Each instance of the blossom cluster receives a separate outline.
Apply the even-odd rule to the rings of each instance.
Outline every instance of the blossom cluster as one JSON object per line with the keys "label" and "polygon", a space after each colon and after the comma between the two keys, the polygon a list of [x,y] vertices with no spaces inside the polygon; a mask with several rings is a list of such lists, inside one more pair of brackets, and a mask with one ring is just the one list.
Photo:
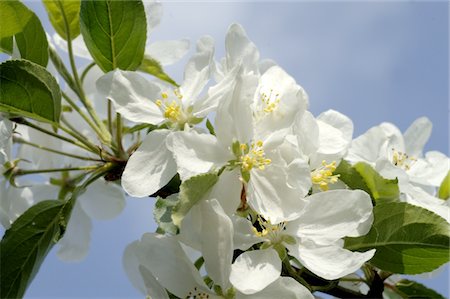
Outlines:
{"label": "blossom cluster", "polygon": [[[126,134],[116,144],[119,155],[113,155],[106,149],[94,146],[98,154],[85,150],[98,140],[96,133],[83,119],[84,107],[79,115],[72,109],[63,112],[62,123],[86,139],[87,143],[68,143],[63,140],[74,136],[64,131],[59,139],[52,136],[52,125],[0,117],[0,169],[4,176],[0,181],[0,223],[6,229],[31,206],[44,199],[65,197],[76,189],[93,163],[113,162],[118,177],[104,176],[91,183],[77,199],[58,252],[63,260],[82,260],[88,252],[92,219],[110,219],[120,214],[125,205],[125,195],[144,198],[158,196],[155,209],[163,210],[168,221],[155,211],[156,222],[160,225],[156,233],[147,233],[126,248],[123,259],[124,268],[132,284],[151,298],[314,298],[312,289],[297,272],[301,269],[320,279],[333,281],[352,276],[376,255],[376,247],[357,251],[345,247],[344,238],[365,236],[371,229],[374,219],[374,196],[366,189],[352,187],[338,168],[345,164],[350,167],[362,162],[386,180],[396,181],[400,195],[394,200],[425,208],[450,222],[448,202],[435,195],[449,170],[449,157],[437,151],[424,153],[423,149],[431,133],[431,122],[424,117],[418,119],[403,133],[392,123],[383,123],[354,138],[352,120],[338,111],[329,110],[315,116],[308,110],[309,100],[306,91],[280,66],[273,61],[261,58],[258,50],[241,25],[231,24],[225,38],[225,56],[217,60],[214,41],[209,35],[198,39],[194,53],[185,64],[184,81],[180,85],[142,75],[134,71],[116,69],[105,74],[95,65],[87,73],[83,86],[101,120],[107,120],[113,110],[122,117]],[[189,41],[160,41],[146,46],[146,53],[164,65],[175,63],[188,52]],[[159,23],[160,4],[152,2],[146,8],[149,33]],[[74,40],[74,55],[92,59],[81,37]],[[63,39],[56,34],[48,39],[53,47],[68,51]],[[165,194],[161,191],[174,181],[179,181],[179,190]],[[39,174],[39,182],[22,180],[21,174]],[[77,95],[69,88],[64,92],[67,100]],[[20,162],[32,168],[26,173],[18,167]],[[59,174],[45,169],[56,169],[67,166]],[[51,63],[46,69],[58,76]]]}

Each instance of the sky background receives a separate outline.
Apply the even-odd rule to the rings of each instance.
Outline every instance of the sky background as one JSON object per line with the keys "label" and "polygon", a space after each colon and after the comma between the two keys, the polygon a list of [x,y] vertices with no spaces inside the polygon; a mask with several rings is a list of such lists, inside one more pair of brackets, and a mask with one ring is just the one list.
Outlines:
{"label": "sky background", "polygon": [[[310,98],[310,110],[316,115],[328,109],[334,109],[349,116],[354,122],[356,137],[371,127],[385,121],[394,122],[403,132],[417,117],[426,116],[434,123],[433,133],[425,150],[438,150],[448,154],[449,143],[449,94],[448,87],[449,7],[447,1],[391,1],[369,2],[313,1],[307,2],[165,2],[162,23],[149,38],[154,40],[190,38],[193,46],[198,38],[206,33],[216,39],[216,58],[223,57],[225,33],[232,22],[241,23],[260,50],[261,57],[273,59],[304,87]],[[117,218],[111,221],[94,221],[90,253],[84,261],[79,263],[68,263],[57,260],[55,248],[48,256],[24,298],[140,298],[144,297],[131,286],[122,269],[122,253],[127,244],[139,238],[144,233],[156,230],[152,215],[153,199],[130,199],[124,212]],[[448,297],[448,283],[449,271],[447,266],[431,279],[426,279],[422,276],[413,277]],[[41,3],[36,1],[24,1],[40,18],[46,30],[54,33]],[[181,81],[185,58],[175,66],[166,69],[177,81]],[[86,62],[79,60],[80,66]]]}

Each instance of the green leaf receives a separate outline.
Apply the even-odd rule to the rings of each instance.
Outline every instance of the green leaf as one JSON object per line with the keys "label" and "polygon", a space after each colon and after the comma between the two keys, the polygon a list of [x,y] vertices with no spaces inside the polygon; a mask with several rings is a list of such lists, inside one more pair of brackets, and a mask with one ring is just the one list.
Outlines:
{"label": "green leaf", "polygon": [[0,38],[12,36],[17,33],[21,32],[32,16],[34,14],[24,5],[18,1],[0,1]]}
{"label": "green leaf", "polygon": [[47,66],[49,56],[48,55],[48,43],[46,35],[41,23],[38,17],[33,13],[32,14],[31,18],[21,32],[17,33],[15,36],[16,43],[20,53],[21,58],[34,62],[43,66]]}
{"label": "green leaf", "polygon": [[172,78],[165,73],[160,63],[156,60],[148,56],[145,56],[138,70],[147,73],[156,77],[175,86],[179,86]]}
{"label": "green leaf", "polygon": [[154,218],[159,227],[158,228],[158,232],[163,233],[168,233],[174,235],[178,233],[178,228],[174,224],[171,217],[173,208],[177,205],[178,201],[178,194],[174,194],[165,198],[158,197],[153,211]]}
{"label": "green leaf", "polygon": [[3,298],[22,298],[27,288],[37,273],[43,261],[50,250],[53,246],[63,235],[68,222],[73,204],[72,200],[66,202],[55,200],[47,200],[38,203],[30,208],[15,221],[12,225],[5,233],[0,243],[0,259],[2,262],[0,269],[0,292]]}
{"label": "green leaf", "polygon": [[71,40],[77,37],[80,33],[79,16],[81,0],[43,0],[44,5],[47,11],[49,19],[56,31],[63,39],[67,40],[68,36],[66,32],[66,25],[69,29],[69,35]]}
{"label": "green leaf", "polygon": [[94,60],[104,72],[108,72],[117,68],[124,70],[136,70],[141,64],[144,54],[146,39],[146,19],[143,5],[141,1],[132,0],[128,1],[98,0],[86,0],[81,3],[80,18],[80,29],[87,47]]}
{"label": "green leaf", "polygon": [[58,123],[61,112],[61,94],[60,89],[56,81],[48,71],[41,66],[25,60],[10,60],[0,64],[0,111],[8,112],[42,121]]}
{"label": "green leaf", "polygon": [[409,299],[445,299],[445,297],[421,284],[414,281],[403,279],[396,283],[394,291],[402,298]]}
{"label": "green leaf", "polygon": [[177,205],[173,208],[172,215],[172,219],[174,224],[179,227],[183,218],[196,203],[201,200],[209,189],[217,182],[218,178],[217,173],[207,173],[195,176],[194,176],[183,182],[180,187],[179,197],[179,201]]}
{"label": "green leaf", "polygon": [[445,200],[449,199],[450,195],[450,171],[449,171],[444,179],[441,184],[439,189],[438,196],[440,198]]}
{"label": "green leaf", "polygon": [[383,270],[395,273],[410,274],[417,274],[431,271],[449,261],[449,253],[450,227],[446,220],[428,210],[402,202],[393,202],[389,203],[379,204],[374,207],[374,222],[372,227],[368,234],[364,236],[355,238],[346,238],[345,243],[345,247],[350,250],[364,251],[375,248],[376,252],[370,263]]}
{"label": "green leaf", "polygon": [[7,53],[5,54],[11,55],[13,50],[13,37],[11,36],[9,37],[5,37],[0,39],[0,52]]}
{"label": "green leaf", "polygon": [[398,180],[385,179],[379,174],[368,164],[360,161],[353,166],[348,162],[343,159],[333,174],[340,174],[339,179],[352,189],[360,189],[365,191],[375,200],[393,200],[398,199],[399,195]]}

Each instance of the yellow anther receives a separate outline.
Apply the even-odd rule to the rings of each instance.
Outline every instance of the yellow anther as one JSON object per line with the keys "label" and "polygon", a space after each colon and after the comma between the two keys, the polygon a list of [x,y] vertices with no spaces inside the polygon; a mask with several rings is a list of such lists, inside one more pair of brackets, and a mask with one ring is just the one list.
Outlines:
{"label": "yellow anther", "polygon": [[259,223],[257,224],[258,228],[257,228],[253,226],[252,230],[255,235],[259,237],[265,237],[271,240],[272,243],[278,243],[281,239],[281,237],[285,227],[286,222],[282,222],[277,224],[272,224],[269,220],[265,220],[265,219],[258,215],[257,222]]}
{"label": "yellow anther", "polygon": [[414,157],[411,157],[405,153],[398,151],[393,148],[392,147],[393,154],[392,159],[392,163],[396,166],[404,169],[405,170],[409,170],[414,162],[418,160]]}
{"label": "yellow anther", "polygon": [[261,101],[263,102],[264,106],[263,111],[266,113],[270,113],[274,111],[278,106],[278,105],[280,102],[279,94],[273,94],[273,90],[271,89],[269,94],[263,93],[261,95]]}
{"label": "yellow anther", "polygon": [[321,190],[325,191],[329,190],[329,184],[333,184],[337,182],[339,177],[339,173],[338,175],[333,175],[333,173],[336,169],[336,161],[331,162],[333,163],[327,164],[325,160],[323,161],[322,162],[322,166],[312,171],[311,175],[311,179],[313,184],[318,185]]}
{"label": "yellow anther", "polygon": [[266,166],[271,164],[271,160],[266,158],[265,159],[265,154],[263,148],[262,149],[263,143],[260,139],[256,142],[251,143],[250,150],[247,154],[248,144],[241,144],[240,147],[243,153],[240,159],[241,166],[243,171],[250,171],[254,166],[261,170],[264,170]]}
{"label": "yellow anther", "polygon": [[167,99],[168,98],[168,94],[166,92],[162,92],[161,95],[163,99]]}
{"label": "yellow anther", "polygon": [[163,104],[161,100],[159,99],[157,100],[155,101],[157,102],[155,102],[158,107],[161,107]]}
{"label": "yellow anther", "polygon": [[168,106],[166,106],[164,113],[164,117],[172,121],[172,122],[176,122],[178,121],[181,114],[181,107],[174,101]]}

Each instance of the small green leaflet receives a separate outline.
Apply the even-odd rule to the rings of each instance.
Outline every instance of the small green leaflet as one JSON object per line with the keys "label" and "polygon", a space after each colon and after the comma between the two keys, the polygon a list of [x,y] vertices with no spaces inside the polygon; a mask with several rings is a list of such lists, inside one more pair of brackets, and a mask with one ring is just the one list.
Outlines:
{"label": "small green leaflet", "polygon": [[0,292],[3,298],[22,298],[28,286],[34,278],[46,256],[55,243],[63,236],[69,219],[73,204],[73,199],[66,202],[55,200],[47,200],[38,203],[30,208],[16,220],[6,232],[0,243],[0,259],[2,262],[2,267],[0,267]]}
{"label": "small green leaflet", "polygon": [[68,36],[66,32],[66,25],[69,29],[69,33],[71,41],[80,34],[79,16],[81,1],[79,0],[43,0],[44,5],[47,11],[49,19],[56,31],[63,39],[67,40]]}
{"label": "small green leaflet", "polygon": [[448,200],[450,196],[450,171],[449,171],[444,179],[441,184],[439,189],[438,196],[440,198],[446,200]]}
{"label": "small green leaflet", "polygon": [[55,79],[46,69],[39,65],[25,60],[10,60],[0,64],[0,111],[12,113],[42,121],[54,123],[58,123],[61,112],[61,91]]}
{"label": "small green leaflet", "polygon": [[47,65],[49,57],[48,50],[48,43],[46,35],[44,30],[38,17],[33,13],[31,18],[21,32],[20,32],[15,35],[15,39],[20,53],[21,58],[31,61],[45,67]]}
{"label": "small green leaflet", "polygon": [[179,227],[183,218],[196,203],[201,200],[210,189],[217,181],[218,177],[217,173],[207,173],[195,176],[194,176],[182,182],[180,188],[179,197],[179,201],[172,211],[172,219],[174,224]]}
{"label": "small green leaflet", "polygon": [[444,299],[446,298],[433,290],[428,288],[421,284],[414,281],[403,279],[396,283],[393,291],[403,299]]}
{"label": "small green leaflet", "polygon": [[32,16],[33,14],[27,7],[20,2],[11,0],[13,1],[0,1],[0,38],[3,38],[15,35],[17,33],[21,32]]}
{"label": "small green leaflet", "polygon": [[375,200],[396,200],[399,196],[398,180],[385,179],[379,174],[368,164],[360,161],[353,166],[348,162],[343,159],[333,174],[340,174],[339,179],[352,189],[360,189],[366,191]]}
{"label": "small green leaflet", "polygon": [[345,247],[350,250],[364,251],[375,248],[376,252],[370,263],[383,270],[394,273],[407,274],[417,274],[432,271],[445,263],[449,261],[449,255],[450,227],[446,220],[428,210],[402,202],[381,203],[374,207],[374,222],[372,227],[367,235],[355,238],[346,238],[345,243]]}
{"label": "small green leaflet", "polygon": [[163,233],[168,233],[174,235],[178,233],[178,228],[174,225],[171,217],[173,208],[177,205],[178,201],[178,194],[174,194],[164,198],[158,197],[153,211],[154,218],[158,226],[157,232]]}
{"label": "small green leaflet", "polygon": [[146,38],[146,18],[144,8],[142,1],[134,0],[124,1],[102,0],[87,0],[81,2],[80,17],[80,30],[87,47],[94,60],[101,69],[105,72],[111,71],[117,68],[124,70],[136,70],[142,63],[145,48]]}
{"label": "small green leaflet", "polygon": [[165,73],[160,63],[156,60],[150,57],[146,56],[145,56],[138,70],[147,73],[156,77],[173,85],[178,87],[179,85],[169,76]]}

